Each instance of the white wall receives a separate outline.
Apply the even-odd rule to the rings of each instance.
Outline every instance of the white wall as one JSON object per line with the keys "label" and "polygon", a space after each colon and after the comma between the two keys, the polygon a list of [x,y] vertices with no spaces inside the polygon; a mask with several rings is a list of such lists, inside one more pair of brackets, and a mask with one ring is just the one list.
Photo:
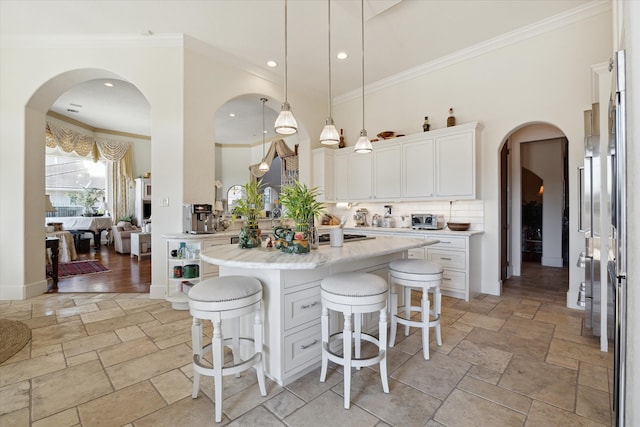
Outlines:
{"label": "white wall", "polygon": [[[430,72],[416,75],[407,73],[411,78],[391,83],[377,84],[369,89],[365,99],[366,111],[366,127],[370,135],[383,130],[391,130],[408,134],[419,132],[424,116],[429,116],[433,129],[445,126],[448,108],[453,106],[458,123],[480,121],[478,149],[480,159],[479,196],[484,202],[484,233],[482,239],[482,292],[496,294],[500,292],[499,258],[500,238],[500,211],[499,150],[507,136],[523,125],[536,122],[554,125],[567,136],[569,143],[569,170],[574,170],[582,162],[583,138],[582,111],[590,106],[590,65],[607,60],[611,53],[611,15],[608,11],[548,32],[533,32],[529,38],[515,38],[513,44],[485,45],[478,56],[470,55],[467,59],[451,60],[451,65],[441,68],[435,65]],[[345,129],[348,144],[352,146],[361,127],[361,100],[355,95],[345,98],[334,107],[334,116],[337,126]],[[575,264],[579,251],[574,250],[582,243],[577,232],[570,235],[570,264]],[[575,304],[579,281],[571,277],[569,303]],[[570,230],[576,230],[577,210],[573,205],[570,218]],[[577,190],[576,178],[570,174],[569,192],[574,195]]]}

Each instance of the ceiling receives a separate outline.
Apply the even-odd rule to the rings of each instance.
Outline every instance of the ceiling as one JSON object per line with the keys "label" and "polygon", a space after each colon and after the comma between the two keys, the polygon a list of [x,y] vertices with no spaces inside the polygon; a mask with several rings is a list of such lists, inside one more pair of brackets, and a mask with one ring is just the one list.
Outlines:
{"label": "ceiling", "polygon": [[[22,1],[0,0],[0,35],[5,39],[27,39],[35,37],[59,38],[65,40],[96,36],[123,35],[153,37],[163,34],[182,33],[206,43],[219,53],[219,58],[279,84],[284,81],[284,0],[81,1]],[[365,0],[365,84],[372,83],[572,9],[590,2],[581,0]],[[328,98],[327,0],[289,0],[288,5],[288,91],[322,101]],[[124,81],[108,89],[102,81],[92,81],[72,88],[55,103],[52,110],[98,128],[150,135],[149,105],[136,88]],[[360,0],[332,0],[331,5],[331,33],[332,55],[343,50],[350,55],[345,61],[332,58],[332,85],[334,98],[362,88]],[[223,143],[254,143],[260,140],[262,104],[255,96],[235,100],[216,114],[216,141]],[[270,100],[267,106],[267,130],[271,129],[281,101]],[[266,60],[278,61],[278,68],[267,68]],[[241,113],[232,120],[227,115],[233,110]]]}

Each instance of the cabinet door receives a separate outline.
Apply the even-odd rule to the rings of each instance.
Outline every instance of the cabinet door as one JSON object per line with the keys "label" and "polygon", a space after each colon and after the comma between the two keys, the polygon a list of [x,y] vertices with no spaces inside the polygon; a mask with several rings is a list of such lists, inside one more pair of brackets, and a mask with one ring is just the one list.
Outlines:
{"label": "cabinet door", "polygon": [[373,168],[374,190],[374,198],[382,200],[398,200],[401,195],[401,180],[402,168],[401,159],[402,154],[400,145],[393,145],[395,146],[383,147],[373,151]]}
{"label": "cabinet door", "polygon": [[335,192],[334,192],[336,200],[341,201],[349,201],[349,195],[347,182],[348,178],[349,162],[347,153],[336,155],[334,161],[334,186]]}
{"label": "cabinet door", "polygon": [[438,197],[471,199],[475,198],[475,145],[473,132],[464,132],[458,134],[440,137],[436,141],[436,180],[437,184],[436,193]]}
{"label": "cabinet door", "polygon": [[427,199],[433,197],[435,188],[434,181],[435,174],[434,169],[435,160],[434,155],[434,139],[428,139],[424,140],[403,144],[402,149],[403,166],[402,173],[402,197],[408,199]]}
{"label": "cabinet door", "polygon": [[[352,153],[348,155],[347,178],[348,196],[350,200],[368,200],[372,198],[372,159],[370,154]],[[340,185],[339,180],[336,185]]]}
{"label": "cabinet door", "polygon": [[319,188],[321,192],[320,196],[318,197],[319,201],[331,201],[335,200],[334,187],[334,157],[333,150],[322,148],[313,150],[312,155],[312,185]]}

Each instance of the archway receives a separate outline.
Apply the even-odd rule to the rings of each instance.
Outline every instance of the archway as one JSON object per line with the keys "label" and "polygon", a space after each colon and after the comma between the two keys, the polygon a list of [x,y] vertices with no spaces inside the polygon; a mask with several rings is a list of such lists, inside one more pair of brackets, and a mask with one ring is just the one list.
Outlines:
{"label": "archway", "polygon": [[[526,242],[522,232],[523,197],[522,192],[522,168],[525,164],[544,179],[544,199],[547,204],[542,220],[548,226],[541,229],[541,261],[550,267],[563,267],[565,254],[568,250],[568,201],[570,196],[568,192],[567,159],[566,146],[568,142],[564,133],[553,124],[530,122],[516,128],[506,136],[501,147],[501,191],[503,195],[501,203],[501,247],[506,267],[501,270],[501,280],[514,276],[520,276],[522,269],[522,251]],[[540,156],[538,152],[532,156],[530,148],[524,148],[526,144],[534,144],[539,142],[554,148]],[[547,180],[545,176],[549,170],[559,172]],[[544,165],[540,166],[539,157],[544,158]],[[545,236],[547,241],[545,246]]]}
{"label": "archway", "polygon": [[[45,183],[45,130],[49,110],[59,97],[72,88],[86,82],[105,79],[128,82],[126,78],[107,70],[97,69],[78,69],[59,74],[47,81],[38,88],[31,97],[25,110],[25,147],[29,155],[26,159],[29,165],[25,168],[25,194],[28,194],[27,203],[34,203],[33,208],[26,210],[25,225],[27,229],[44,230],[41,224],[44,216],[44,206],[40,207],[39,199],[44,201]],[[25,233],[25,245],[28,254],[30,246],[41,245],[40,231],[31,233]],[[43,287],[39,293],[46,291],[46,281],[26,279],[27,283],[38,282],[38,288]],[[27,294],[34,294],[34,289],[27,291]],[[140,90],[136,87],[141,96],[146,99]],[[24,274],[29,275],[29,268]],[[44,272],[44,268],[37,270]]]}

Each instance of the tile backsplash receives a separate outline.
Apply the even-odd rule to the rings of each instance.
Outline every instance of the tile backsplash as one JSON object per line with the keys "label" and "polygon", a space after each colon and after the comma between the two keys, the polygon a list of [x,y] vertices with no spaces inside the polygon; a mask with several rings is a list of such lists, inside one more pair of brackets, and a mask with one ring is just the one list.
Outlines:
{"label": "tile backsplash", "polygon": [[396,227],[400,227],[402,216],[409,216],[413,213],[420,214],[437,214],[439,224],[446,225],[447,222],[470,222],[470,230],[484,230],[484,202],[481,200],[463,200],[454,202],[444,201],[423,202],[381,203],[370,203],[362,202],[352,204],[351,208],[347,209],[338,209],[335,204],[327,204],[327,211],[339,217],[346,215],[348,216],[346,227],[354,226],[353,216],[358,208],[366,208],[369,212],[367,219],[369,225],[374,214],[378,214],[383,217],[385,213],[385,206],[391,206],[391,216],[395,219]]}

